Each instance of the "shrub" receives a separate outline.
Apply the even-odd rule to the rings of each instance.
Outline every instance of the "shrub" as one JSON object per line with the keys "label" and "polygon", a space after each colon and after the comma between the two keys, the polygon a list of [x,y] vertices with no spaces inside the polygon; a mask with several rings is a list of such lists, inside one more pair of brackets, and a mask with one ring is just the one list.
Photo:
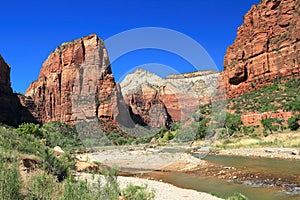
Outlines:
{"label": "shrub", "polygon": [[139,186],[134,185],[130,183],[131,184],[128,184],[126,188],[122,191],[122,196],[123,196],[125,200],[150,200],[154,199],[154,191],[149,192],[148,190],[147,192],[147,185]]}
{"label": "shrub", "polygon": [[264,118],[266,119],[262,119],[261,122],[261,123],[266,131],[269,130],[272,135],[274,133],[272,132],[276,130],[276,127],[273,126],[273,123],[279,120],[276,119],[278,118]]}
{"label": "shrub", "polygon": [[276,105],[272,104],[266,104],[268,105],[264,105],[260,110],[262,112],[272,111],[276,111],[278,108]]}
{"label": "shrub", "polygon": [[43,136],[42,131],[41,133],[39,124],[28,123],[24,123],[18,126],[20,127],[17,128],[17,132],[18,131],[25,134],[33,135],[38,138],[42,138]]}
{"label": "shrub", "polygon": [[7,161],[7,157],[6,159],[1,152],[0,157],[0,195],[1,199],[20,199],[20,177],[17,159],[12,157],[8,158],[13,160],[11,163]]}
{"label": "shrub", "polygon": [[293,131],[297,130],[300,126],[298,122],[299,118],[294,116],[288,119],[288,125],[289,129],[291,129]]}
{"label": "shrub", "polygon": [[242,194],[240,193],[235,193],[234,195],[227,198],[226,200],[248,200],[248,198]]}
{"label": "shrub", "polygon": [[300,101],[298,99],[294,99],[296,100],[288,101],[290,102],[284,105],[284,109],[288,111],[292,111],[297,112],[295,111],[300,111]]}
{"label": "shrub", "polygon": [[29,189],[29,194],[25,195],[29,198],[27,199],[40,199],[42,200],[55,199],[53,194],[58,191],[59,187],[58,183],[56,181],[56,177],[55,177],[44,172],[40,172],[42,173],[37,174],[31,178],[30,183],[31,181],[30,191]]}
{"label": "shrub", "polygon": [[57,158],[54,153],[50,150],[49,149],[45,149],[44,156],[44,161],[43,166],[46,171],[50,174],[57,176],[58,181],[62,181],[70,175],[68,170],[74,168],[74,162],[73,162],[68,154],[64,154],[63,157]]}
{"label": "shrub", "polygon": [[269,135],[265,129],[263,131],[263,136],[267,137]]}
{"label": "shrub", "polygon": [[60,122],[49,122],[45,124],[44,124],[41,130],[42,130],[43,134],[43,138],[46,139],[46,145],[52,148],[56,146],[60,146],[61,147],[65,150],[70,150],[80,146],[80,140],[77,132],[75,126],[68,125]]}
{"label": "shrub", "polygon": [[209,120],[205,119],[201,119],[203,120],[199,121],[197,129],[197,133],[195,139],[198,140],[205,138],[205,137],[207,134],[208,129],[207,122]]}
{"label": "shrub", "polygon": [[224,122],[224,127],[226,130],[226,132],[228,136],[232,136],[236,131],[240,130],[240,125],[242,125],[242,123],[241,116],[237,114],[227,113],[226,112],[225,124]]}

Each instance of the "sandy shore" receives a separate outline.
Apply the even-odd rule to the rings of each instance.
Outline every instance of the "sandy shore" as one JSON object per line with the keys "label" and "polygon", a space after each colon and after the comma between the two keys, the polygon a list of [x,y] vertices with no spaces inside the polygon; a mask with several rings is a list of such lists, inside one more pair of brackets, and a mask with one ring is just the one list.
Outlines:
{"label": "sandy shore", "polygon": [[[188,189],[184,189],[165,183],[157,181],[145,179],[130,177],[126,177],[118,176],[118,182],[120,186],[121,189],[124,189],[130,182],[134,185],[147,185],[147,187],[149,191],[154,190],[155,194],[155,200],[181,200],[185,199],[190,200],[220,200],[220,198],[218,198],[209,194]],[[79,179],[84,180],[92,181],[92,175],[84,173],[77,174]],[[94,180],[97,180],[99,176],[100,177],[101,177],[103,181],[103,176],[100,175],[96,176]]]}
{"label": "sandy shore", "polygon": [[250,148],[230,149],[224,149],[216,151],[214,154],[221,155],[239,156],[252,157],[259,157],[272,158],[289,159],[300,160],[300,148],[273,148],[267,147],[265,148]]}
{"label": "sandy shore", "polygon": [[[197,174],[204,177],[210,177],[242,183],[246,181],[259,181],[266,185],[275,185],[278,190],[284,189],[286,185],[299,184],[295,178],[286,175],[282,176],[254,171],[250,168],[238,168],[211,163],[197,158],[188,153],[186,153],[189,147],[161,147],[153,148],[131,147],[124,147],[112,149],[103,149],[93,153],[77,155],[77,158],[82,161],[86,161],[91,163],[98,162],[110,167],[114,167],[125,174],[130,175],[139,174],[141,178],[132,177],[123,177],[121,172],[118,179],[122,189],[131,181],[134,185],[146,184],[152,189],[156,190],[156,199],[166,199],[170,200],[177,199],[218,199],[206,193],[199,192],[192,190],[183,189],[166,183],[145,179],[141,179],[149,176],[143,176],[144,172],[159,171],[181,172]],[[233,156],[258,157],[289,159],[300,159],[300,148],[274,148],[267,147],[265,148],[247,148],[218,150],[211,154],[215,154]]]}
{"label": "sandy shore", "polygon": [[125,172],[127,171],[132,172],[132,171],[136,172],[159,171],[159,170],[166,171],[187,171],[191,169],[195,168],[199,166],[206,166],[207,162],[203,160],[196,158],[189,154],[182,152],[182,148],[177,152],[168,153],[170,152],[164,152],[165,148],[157,148],[155,149],[151,148],[145,149],[137,147],[127,149],[129,148],[123,148],[117,149],[101,150],[97,152],[83,155],[78,155],[77,158],[81,160],[91,162],[96,161],[108,166],[114,166],[121,171]]}
{"label": "sandy shore", "polygon": [[[172,152],[173,153],[163,152],[164,148],[155,148],[157,149],[150,148],[146,149],[138,147],[130,148],[123,147],[125,148],[100,150],[100,151],[88,154],[78,155],[77,158],[83,161],[94,162],[96,161],[108,166],[115,167],[120,171],[125,172],[132,172],[137,173],[141,172],[162,171],[188,171],[196,168],[200,166],[207,166],[207,162],[194,157],[189,154],[182,152]],[[219,199],[209,194],[188,189],[183,189],[170,184],[157,181],[140,178],[118,176],[118,180],[121,188],[125,188],[127,184],[132,183],[135,185],[141,185],[146,184],[151,189],[155,189],[155,200],[180,200],[184,199],[197,200],[212,200]],[[80,173],[80,179],[90,179],[90,175],[88,174]]]}

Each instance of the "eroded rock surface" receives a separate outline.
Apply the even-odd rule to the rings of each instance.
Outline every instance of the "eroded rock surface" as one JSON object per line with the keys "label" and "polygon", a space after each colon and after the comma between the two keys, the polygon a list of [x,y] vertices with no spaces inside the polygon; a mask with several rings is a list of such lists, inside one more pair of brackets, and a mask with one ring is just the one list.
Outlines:
{"label": "eroded rock surface", "polygon": [[108,120],[112,120],[118,116],[113,113],[116,111],[116,103],[119,91],[115,88],[116,84],[113,77],[107,52],[103,41],[95,35],[90,35],[74,41],[64,43],[52,52],[43,64],[37,81],[33,82],[27,90],[25,94],[26,98],[24,101],[36,118],[42,123],[50,121],[59,121],[72,124],[80,121],[97,119]]}
{"label": "eroded rock surface", "polygon": [[215,88],[219,73],[212,71],[197,72],[185,74],[171,75],[165,78],[161,78],[158,76],[142,69],[137,69],[134,73],[128,74],[121,83],[122,92],[124,96],[125,101],[129,106],[129,108],[135,122],[141,124],[147,124],[153,127],[160,127],[168,125],[173,121],[181,120],[187,117],[201,105],[203,105],[211,101],[212,94]]}
{"label": "eroded rock surface", "polygon": [[300,68],[300,0],[264,0],[260,4],[252,6],[250,10],[244,17],[244,22],[238,29],[236,38],[233,44],[228,47],[224,60],[224,72],[222,72],[223,80],[227,91],[228,97],[232,98],[249,91],[271,84],[274,79],[281,77],[286,77],[299,76]]}

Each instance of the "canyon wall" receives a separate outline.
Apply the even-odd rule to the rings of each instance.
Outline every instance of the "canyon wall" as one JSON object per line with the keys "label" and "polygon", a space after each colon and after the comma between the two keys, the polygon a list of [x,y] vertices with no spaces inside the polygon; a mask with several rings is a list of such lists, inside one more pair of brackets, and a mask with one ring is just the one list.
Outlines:
{"label": "canyon wall", "polygon": [[0,122],[9,125],[13,126],[17,126],[22,123],[25,122],[32,122],[36,123],[37,122],[30,112],[28,112],[27,108],[23,106],[20,102],[19,96],[20,97],[23,95],[14,94],[11,87],[10,76],[10,67],[4,60],[0,54]]}
{"label": "canyon wall", "polygon": [[300,70],[300,0],[263,0],[260,4],[252,6],[249,12],[244,17],[244,22],[238,29],[236,39],[232,45],[228,47],[224,60],[224,70],[222,74],[223,81],[229,98],[236,97],[244,93],[261,87],[264,85],[268,85],[278,78],[285,77],[299,76]]}
{"label": "canyon wall", "polygon": [[113,77],[109,60],[103,40],[99,39],[96,35],[91,35],[73,41],[64,43],[55,49],[49,56],[43,64],[37,81],[32,83],[25,93],[26,99],[23,101],[39,122],[43,123],[51,121],[59,121],[71,124],[81,121],[95,119],[112,120],[117,117],[114,113],[117,108],[116,104],[118,100],[120,90],[115,89],[116,84]]}

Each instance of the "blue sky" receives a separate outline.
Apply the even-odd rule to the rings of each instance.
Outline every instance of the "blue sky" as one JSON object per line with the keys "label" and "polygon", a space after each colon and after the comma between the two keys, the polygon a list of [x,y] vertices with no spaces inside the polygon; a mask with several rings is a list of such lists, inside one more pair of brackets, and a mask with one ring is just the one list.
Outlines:
{"label": "blue sky", "polygon": [[[1,8],[0,17],[1,21],[0,42],[0,53],[11,67],[11,80],[14,91],[24,93],[31,82],[37,79],[42,64],[51,52],[63,42],[73,40],[89,34],[95,33],[104,40],[123,31],[135,28],[148,27],[162,27],[178,31],[197,41],[208,52],[220,70],[223,70],[223,60],[227,47],[232,44],[236,36],[237,29],[242,23],[244,14],[255,4],[259,3],[259,0],[229,0],[225,1],[217,0],[110,0],[103,1],[99,0],[72,1],[60,0],[43,1],[32,0],[12,0],[1,2]],[[156,66],[168,66],[174,71],[187,72],[196,70],[191,64],[182,58],[169,52],[152,49],[146,49],[132,52],[125,55],[116,60],[112,65],[113,72],[117,81],[134,67],[151,63],[160,63]]]}

